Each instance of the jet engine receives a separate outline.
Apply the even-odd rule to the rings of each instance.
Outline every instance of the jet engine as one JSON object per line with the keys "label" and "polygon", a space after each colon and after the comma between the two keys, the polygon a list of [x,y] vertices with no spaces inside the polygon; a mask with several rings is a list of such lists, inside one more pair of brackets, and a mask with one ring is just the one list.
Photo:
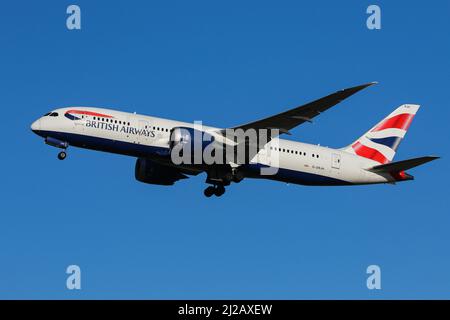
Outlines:
{"label": "jet engine", "polygon": [[177,181],[181,179],[186,179],[188,177],[175,168],[168,166],[162,165],[148,159],[143,158],[139,158],[136,162],[135,169],[135,177],[138,181],[149,184],[164,185],[173,185]]}

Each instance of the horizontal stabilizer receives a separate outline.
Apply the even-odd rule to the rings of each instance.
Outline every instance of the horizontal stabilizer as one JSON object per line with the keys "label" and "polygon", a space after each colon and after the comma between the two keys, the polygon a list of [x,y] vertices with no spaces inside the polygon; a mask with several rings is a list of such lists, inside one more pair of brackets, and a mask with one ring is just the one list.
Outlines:
{"label": "horizontal stabilizer", "polygon": [[426,157],[421,157],[395,162],[387,163],[389,164],[378,165],[366,170],[373,172],[378,173],[388,173],[399,172],[407,170],[426,163],[440,158],[436,156],[424,156]]}

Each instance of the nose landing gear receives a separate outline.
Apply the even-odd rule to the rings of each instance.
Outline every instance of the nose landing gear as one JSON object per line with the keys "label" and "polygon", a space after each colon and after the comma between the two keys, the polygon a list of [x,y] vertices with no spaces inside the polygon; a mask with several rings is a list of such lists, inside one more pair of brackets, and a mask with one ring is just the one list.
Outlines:
{"label": "nose landing gear", "polygon": [[225,187],[222,185],[214,185],[216,186],[211,186],[207,187],[204,191],[204,195],[209,198],[210,197],[213,195],[215,195],[218,197],[222,196],[225,192]]}
{"label": "nose landing gear", "polygon": [[66,150],[67,149],[69,145],[68,142],[63,141],[52,137],[47,137],[45,138],[45,142],[48,146],[49,145],[63,150],[58,153],[58,158],[59,160],[63,160],[67,157]]}
{"label": "nose landing gear", "polygon": [[67,156],[67,155],[65,151],[62,151],[58,153],[58,159],[60,160],[64,160]]}

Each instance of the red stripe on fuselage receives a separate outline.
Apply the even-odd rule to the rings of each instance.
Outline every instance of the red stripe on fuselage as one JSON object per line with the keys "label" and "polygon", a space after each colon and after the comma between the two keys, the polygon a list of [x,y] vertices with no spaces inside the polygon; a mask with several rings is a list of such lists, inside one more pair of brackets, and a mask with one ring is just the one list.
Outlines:
{"label": "red stripe on fuselage", "polygon": [[381,153],[375,149],[368,147],[364,145],[359,142],[357,142],[352,145],[352,147],[357,155],[376,161],[382,164],[386,164],[390,161]]}
{"label": "red stripe on fuselage", "polygon": [[88,111],[74,110],[70,110],[65,113],[68,113],[78,114],[85,115],[94,116],[108,118],[113,118],[112,116],[99,113]]}
{"label": "red stripe on fuselage", "polygon": [[380,131],[386,129],[395,128],[404,130],[408,130],[409,127],[414,117],[414,114],[405,113],[403,114],[399,114],[391,118],[385,120],[372,130],[373,132],[378,131]]}

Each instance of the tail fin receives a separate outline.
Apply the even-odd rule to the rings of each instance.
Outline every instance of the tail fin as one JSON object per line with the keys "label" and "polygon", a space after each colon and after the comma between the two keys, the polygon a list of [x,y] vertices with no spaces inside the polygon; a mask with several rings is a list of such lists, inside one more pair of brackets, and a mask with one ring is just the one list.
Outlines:
{"label": "tail fin", "polygon": [[380,122],[372,128],[357,140],[350,145],[344,148],[344,151],[366,158],[371,159],[381,164],[385,164],[391,162],[395,155],[397,148],[404,137],[414,117],[420,106],[412,104],[404,104],[395,110]]}

